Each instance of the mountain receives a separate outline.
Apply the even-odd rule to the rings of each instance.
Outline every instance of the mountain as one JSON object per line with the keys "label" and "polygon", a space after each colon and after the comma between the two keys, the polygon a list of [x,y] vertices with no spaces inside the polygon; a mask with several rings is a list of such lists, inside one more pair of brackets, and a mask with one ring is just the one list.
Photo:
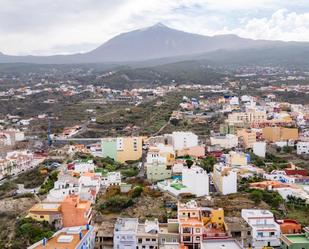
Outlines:
{"label": "mountain", "polygon": [[136,30],[118,35],[97,48],[89,52],[81,54],[45,56],[11,56],[0,53],[0,63],[12,63],[16,62],[27,63],[52,64],[105,63],[118,63],[123,64],[134,63],[141,61],[157,60],[158,64],[169,62],[175,62],[187,59],[193,59],[201,56],[204,58],[209,52],[224,51],[231,53],[237,53],[237,51],[249,51],[252,49],[259,49],[259,50],[276,48],[293,49],[302,50],[303,47],[309,47],[309,43],[286,42],[278,41],[256,40],[242,38],[235,35],[228,35],[206,36],[189,33],[172,29],[160,23],[153,26],[143,29]]}

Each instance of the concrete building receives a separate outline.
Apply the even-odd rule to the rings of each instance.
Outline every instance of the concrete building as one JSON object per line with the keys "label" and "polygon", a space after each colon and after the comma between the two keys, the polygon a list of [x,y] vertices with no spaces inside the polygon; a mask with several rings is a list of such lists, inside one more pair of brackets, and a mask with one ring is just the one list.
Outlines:
{"label": "concrete building", "polygon": [[304,228],[304,233],[300,234],[282,234],[280,238],[281,242],[281,248],[284,249],[309,249],[309,228]]}
{"label": "concrete building", "polygon": [[95,237],[94,228],[89,225],[81,226],[64,228],[58,231],[49,239],[44,239],[27,248],[30,249],[45,249],[49,248],[54,249],[54,248],[61,249],[94,249],[95,243]]}
{"label": "concrete building", "polygon": [[61,228],[63,224],[62,223],[61,203],[38,203],[33,206],[28,212],[27,218],[28,217],[29,217],[35,220],[40,221],[45,221],[53,225],[57,228]]}
{"label": "concrete building", "polygon": [[81,173],[90,172],[94,172],[95,166],[92,160],[78,160],[73,163],[74,164],[73,168],[74,166],[74,171],[81,174]]}
{"label": "concrete building", "polygon": [[236,134],[235,127],[234,125],[230,125],[226,123],[222,123],[224,124],[220,124],[220,128],[219,130],[221,135],[233,134],[234,136],[235,132]]}
{"label": "concrete building", "polygon": [[219,163],[220,164],[215,164],[214,167],[213,173],[212,175],[214,184],[216,188],[221,194],[225,195],[233,193],[237,193],[237,174],[236,172],[232,170],[232,168]]}
{"label": "concrete building", "polygon": [[234,112],[228,115],[227,123],[230,124],[235,124],[233,125],[246,123],[248,124],[257,123],[263,122],[267,120],[267,116],[266,111],[248,110],[250,111],[242,112]]}
{"label": "concrete building", "polygon": [[118,137],[116,138],[105,138],[101,141],[103,157],[109,157],[115,160],[115,161],[123,163],[130,160],[138,160],[141,158],[142,154],[143,137]]}
{"label": "concrete building", "polygon": [[114,248],[119,249],[136,249],[137,247],[137,235],[138,227],[139,223],[137,218],[118,218],[115,224],[114,231]]}
{"label": "concrete building", "polygon": [[153,249],[157,248],[158,249],[159,239],[159,223],[157,219],[156,219],[152,221],[146,220],[144,224],[140,224],[139,223],[136,238],[137,236],[137,244],[136,249]]}
{"label": "concrete building", "polygon": [[211,146],[212,145],[219,145],[221,148],[226,149],[230,149],[238,146],[238,137],[236,135],[228,134],[224,136],[218,135],[214,135],[210,137]]}
{"label": "concrete building", "polygon": [[300,234],[302,230],[301,224],[296,221],[296,220],[289,219],[286,219],[282,220],[277,220],[276,222],[280,225],[280,229],[282,234]]}
{"label": "concrete building", "polygon": [[245,149],[252,148],[254,144],[256,141],[256,132],[250,130],[244,129],[242,129],[237,131],[238,140],[242,142]]}
{"label": "concrete building", "polygon": [[204,227],[199,210],[195,201],[191,201],[189,202],[184,204],[179,202],[178,207],[178,215],[179,229],[180,243],[181,243],[190,248],[200,248],[200,244],[203,238],[203,227]]}
{"label": "concrete building", "polygon": [[116,186],[120,186],[121,184],[121,172],[108,172],[107,174],[102,176],[101,178],[101,182],[103,187]]}
{"label": "concrete building", "polygon": [[241,215],[244,220],[248,223],[252,230],[252,247],[257,249],[261,249],[266,246],[273,247],[280,246],[280,225],[275,222],[273,213],[268,210],[246,209],[242,209]]}
{"label": "concrete building", "polygon": [[298,139],[298,129],[296,128],[277,127],[276,127],[266,127],[262,129],[262,137],[266,140],[270,141],[271,142],[278,142],[282,141],[293,140],[294,141]]}
{"label": "concrete building", "polygon": [[66,227],[79,226],[86,225],[91,223],[92,215],[92,211],[91,202],[89,201],[84,201],[80,200],[80,197],[75,195],[70,195],[61,202],[61,210],[63,221],[63,226]]}
{"label": "concrete building", "polygon": [[217,240],[213,240],[203,241],[201,244],[201,249],[242,249],[243,247],[234,239],[221,239]]}
{"label": "concrete building", "polygon": [[182,173],[182,184],[186,186],[190,192],[198,197],[202,196],[209,195],[209,177],[206,171],[204,170],[200,167],[196,166],[192,166],[191,168],[185,167],[183,168]]}
{"label": "concrete building", "polygon": [[264,142],[255,142],[253,145],[253,153],[258,156],[261,157],[263,157],[264,158],[266,154],[266,143]]}
{"label": "concrete building", "polygon": [[297,143],[297,153],[298,155],[309,154],[309,141],[301,141]]}
{"label": "concrete building", "polygon": [[172,135],[172,143],[175,151],[176,150],[181,150],[187,148],[193,147],[198,145],[198,136],[191,132],[173,132]]}

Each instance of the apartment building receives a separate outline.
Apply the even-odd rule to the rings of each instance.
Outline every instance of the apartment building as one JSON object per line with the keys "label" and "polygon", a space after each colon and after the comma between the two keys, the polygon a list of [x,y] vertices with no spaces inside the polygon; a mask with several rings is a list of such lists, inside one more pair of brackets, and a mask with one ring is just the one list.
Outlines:
{"label": "apartment building", "polygon": [[301,141],[297,143],[297,154],[300,155],[309,154],[309,141]]}
{"label": "apartment building", "polygon": [[120,186],[121,184],[121,172],[108,172],[108,173],[102,176],[101,178],[101,182],[103,187],[116,186]]}
{"label": "apartment building", "polygon": [[185,203],[179,203],[178,206],[178,215],[179,229],[180,243],[184,244],[186,246],[191,249],[199,249],[203,238],[203,222],[197,205],[195,201],[190,201],[190,202],[183,204]]}
{"label": "apartment building", "polygon": [[244,124],[258,123],[263,122],[267,120],[267,116],[266,111],[250,110],[249,110],[245,112],[234,112],[228,115],[227,123],[230,124],[235,125],[240,124]]}
{"label": "apartment building", "polygon": [[237,131],[238,140],[242,143],[245,149],[252,148],[254,144],[256,141],[256,133],[257,132],[246,129],[242,129]]}
{"label": "apartment building", "polygon": [[147,154],[146,163],[145,165],[147,174],[147,179],[153,182],[155,182],[170,178],[171,178],[172,174],[171,166],[167,165],[168,158],[166,158],[170,156],[165,156],[161,155],[160,150],[158,147],[150,147]]}
{"label": "apartment building", "polygon": [[138,227],[139,223],[137,218],[118,218],[115,224],[114,229],[114,248],[117,249],[136,249],[137,247],[137,235]]}
{"label": "apartment building", "polygon": [[65,248],[72,249],[94,249],[95,243],[95,237],[94,228],[89,225],[84,226],[80,226],[64,228],[58,231],[49,239],[44,238],[44,239],[28,247],[28,249],[44,249],[48,248],[67,249]]}
{"label": "apartment building", "polygon": [[198,145],[198,136],[191,132],[173,132],[171,136],[172,138],[172,144],[174,148],[174,150],[181,150],[187,148],[193,147]]}
{"label": "apartment building", "polygon": [[280,246],[280,225],[275,222],[273,213],[268,210],[248,209],[242,209],[241,214],[242,218],[248,223],[252,230],[252,247],[257,249],[261,249],[264,247],[273,247]]}
{"label": "apartment building", "polygon": [[38,162],[34,159],[34,157],[33,153],[26,151],[12,151],[7,153],[7,154],[4,158],[0,158],[0,179],[4,178],[5,176],[16,175],[22,172],[34,167]]}
{"label": "apartment building", "polygon": [[105,138],[101,140],[101,145],[102,149],[103,157],[109,157],[113,159],[118,162],[124,163],[126,161],[133,160],[137,160],[141,158],[142,154],[143,137],[119,137],[115,138]]}
{"label": "apartment building", "polygon": [[237,193],[237,172],[233,171],[231,167],[225,166],[224,164],[220,163],[219,164],[215,164],[214,167],[212,176],[214,184],[216,188],[221,194],[225,195],[233,193]]}
{"label": "apartment building", "polygon": [[136,249],[158,249],[159,239],[159,223],[157,219],[156,219],[152,221],[150,220],[146,220],[145,223],[141,224],[138,225],[137,236],[136,234],[137,240],[137,244]]}
{"label": "apartment building", "polygon": [[63,221],[63,226],[65,227],[80,226],[84,225],[89,224],[91,223],[92,215],[92,211],[91,202],[89,201],[85,201],[81,200],[79,196],[75,195],[71,195],[67,197],[61,203],[61,210]]}
{"label": "apartment building", "polygon": [[212,145],[217,145],[224,149],[230,149],[238,146],[238,138],[237,136],[232,134],[222,135],[215,134],[210,137],[211,146]]}
{"label": "apartment building", "polygon": [[298,129],[296,128],[277,127],[276,127],[266,127],[262,129],[262,137],[266,140],[270,141],[271,142],[278,142],[282,141],[293,140],[293,141],[297,140],[299,136],[298,133]]}
{"label": "apartment building", "polygon": [[258,156],[261,157],[263,157],[264,158],[266,154],[266,143],[264,142],[255,142],[253,145],[253,153]]}
{"label": "apartment building", "polygon": [[189,192],[197,196],[198,197],[202,196],[209,195],[209,177],[206,171],[201,168],[202,167],[196,166],[192,166],[191,168],[185,167],[182,170],[182,184],[186,186],[188,188]]}

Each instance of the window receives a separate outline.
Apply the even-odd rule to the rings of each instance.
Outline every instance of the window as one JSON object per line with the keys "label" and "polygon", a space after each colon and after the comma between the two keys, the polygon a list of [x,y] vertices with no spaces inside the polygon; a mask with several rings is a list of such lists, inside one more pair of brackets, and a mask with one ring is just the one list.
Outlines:
{"label": "window", "polygon": [[196,233],[200,233],[200,228],[196,228]]}
{"label": "window", "polygon": [[166,239],[165,238],[161,238],[161,242],[164,243],[165,243]]}
{"label": "window", "polygon": [[155,242],[157,240],[155,238],[151,238],[153,239],[151,240]]}
{"label": "window", "polygon": [[146,238],[146,241],[150,241],[150,238]]}
{"label": "window", "polygon": [[191,233],[191,228],[189,227],[184,227],[183,229],[183,233]]}
{"label": "window", "polygon": [[138,243],[142,243],[142,238],[139,238],[138,241]]}
{"label": "window", "polygon": [[183,241],[186,242],[191,242],[191,237],[189,236],[183,236]]}
{"label": "window", "polygon": [[275,235],[275,232],[270,232],[270,235],[273,236]]}
{"label": "window", "polygon": [[200,236],[197,236],[196,239],[196,241],[200,241]]}
{"label": "window", "polygon": [[151,249],[155,248],[153,246],[149,246],[150,249]]}
{"label": "window", "polygon": [[45,217],[41,215],[40,218],[44,218]]}

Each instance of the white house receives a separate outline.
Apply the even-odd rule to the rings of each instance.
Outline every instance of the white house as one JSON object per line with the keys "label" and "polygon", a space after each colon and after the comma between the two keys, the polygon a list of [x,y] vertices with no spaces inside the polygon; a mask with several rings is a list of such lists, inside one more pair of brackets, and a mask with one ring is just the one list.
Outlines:
{"label": "white house", "polygon": [[264,142],[255,142],[253,145],[253,153],[258,156],[261,157],[263,157],[264,159],[266,152],[266,143]]}
{"label": "white house", "polygon": [[115,224],[114,231],[114,248],[119,249],[136,249],[137,243],[137,235],[139,223],[137,218],[118,218]]}
{"label": "white house", "polygon": [[74,162],[74,171],[80,173],[90,172],[94,172],[95,166],[92,160],[79,160]]}
{"label": "white house", "polygon": [[119,172],[108,172],[107,174],[102,176],[101,181],[103,187],[116,186],[120,186],[121,184],[121,173]]}
{"label": "white house", "polygon": [[237,174],[232,168],[225,165],[221,163],[214,165],[213,173],[212,175],[214,184],[216,188],[221,194],[225,195],[233,193],[237,193]]}
{"label": "white house", "polygon": [[298,155],[305,154],[309,154],[309,141],[305,141],[301,142],[301,141],[297,143],[297,153]]}
{"label": "white house", "polygon": [[181,150],[181,149],[193,147],[198,145],[198,136],[191,132],[173,132],[172,135],[172,143],[175,151],[176,150]]}
{"label": "white house", "polygon": [[230,149],[238,146],[238,137],[236,135],[230,134],[228,134],[224,136],[220,135],[215,135],[210,137],[211,146],[212,145],[218,145],[222,148],[226,149]]}
{"label": "white house", "polygon": [[209,177],[206,171],[204,170],[200,167],[196,166],[192,166],[191,168],[185,167],[183,167],[182,172],[182,184],[186,186],[190,192],[198,197],[202,196],[209,195]]}
{"label": "white house", "polygon": [[261,249],[264,247],[271,247],[280,246],[280,225],[275,222],[273,213],[268,210],[246,209],[242,209],[241,216],[248,224],[252,229],[251,233],[252,239],[252,247],[256,249]]}

